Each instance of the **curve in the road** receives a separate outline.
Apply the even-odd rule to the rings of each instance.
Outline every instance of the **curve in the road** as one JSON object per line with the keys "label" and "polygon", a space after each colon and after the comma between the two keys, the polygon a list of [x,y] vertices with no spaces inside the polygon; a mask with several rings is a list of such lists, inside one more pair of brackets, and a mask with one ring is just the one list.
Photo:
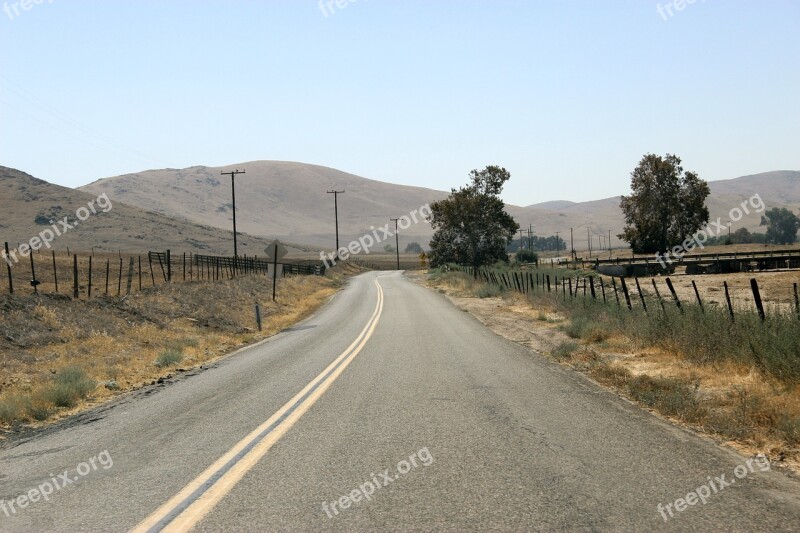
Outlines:
{"label": "curve in the road", "polygon": [[187,531],[205,517],[216,505],[269,450],[318,400],[336,380],[361,351],[375,331],[383,310],[384,298],[382,286],[374,279],[377,290],[377,300],[374,312],[362,331],[346,350],[297,394],[262,424],[239,442],[178,493],[133,529],[132,533],[167,531]]}

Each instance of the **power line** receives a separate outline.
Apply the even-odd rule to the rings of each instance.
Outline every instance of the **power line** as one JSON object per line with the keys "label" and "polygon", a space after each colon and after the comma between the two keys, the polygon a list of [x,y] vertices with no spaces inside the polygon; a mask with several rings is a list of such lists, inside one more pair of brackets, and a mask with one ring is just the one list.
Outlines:
{"label": "power line", "polygon": [[[96,131],[47,103],[5,76],[0,75],[0,85],[48,115],[75,129],[73,133],[66,132],[54,126],[4,102],[7,106],[61,133],[86,143],[90,144],[85,138],[77,137],[74,133],[78,133],[95,141],[99,141],[120,152],[125,153],[129,157],[133,157],[150,162],[171,166],[169,162],[164,161],[126,145]],[[107,150],[106,146],[102,148]]]}

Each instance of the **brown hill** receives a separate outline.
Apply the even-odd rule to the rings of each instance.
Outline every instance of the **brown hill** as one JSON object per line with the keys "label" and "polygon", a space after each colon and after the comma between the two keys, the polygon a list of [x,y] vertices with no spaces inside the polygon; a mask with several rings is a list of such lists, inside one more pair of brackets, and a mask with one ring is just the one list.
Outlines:
{"label": "brown hill", "polygon": [[[0,166],[0,243],[5,240],[13,248],[50,229],[54,235],[52,247],[62,251],[68,247],[74,250],[121,251],[138,252],[170,249],[191,252],[232,255],[232,233],[221,229],[149,212],[121,203],[118,197],[110,197],[110,205],[100,195],[71,189],[48,183],[17,170]],[[261,255],[269,241],[265,238],[242,235],[239,240],[240,254]],[[68,217],[67,224],[74,227],[66,228],[59,222]],[[62,235],[55,235],[53,223]],[[91,214],[90,202],[96,212]]]}
{"label": "brown hill", "polygon": [[[239,169],[247,172],[236,177],[237,227],[242,231],[255,235],[268,235],[291,241],[332,248],[334,240],[334,199],[328,190],[347,190],[339,199],[340,242],[344,244],[388,223],[390,217],[400,217],[432,201],[446,197],[446,193],[429,189],[395,185],[367,179],[325,167],[289,162],[259,161],[217,168],[199,166],[180,170],[154,170],[100,180],[79,189],[96,195],[105,192],[112,198],[153,211],[222,228],[230,228],[232,224],[231,185],[229,176],[221,176],[220,172]],[[402,232],[401,247],[412,241],[427,242],[432,233],[427,223],[418,223]]]}
{"label": "brown hill", "polygon": [[[390,217],[402,216],[427,203],[446,197],[448,193],[430,189],[391,184],[364,178],[326,167],[292,162],[257,161],[224,167],[193,167],[186,169],[154,170],[100,180],[79,189],[96,195],[105,192],[113,199],[161,213],[226,229],[231,226],[231,201],[230,178],[219,173],[239,168],[247,173],[236,178],[238,228],[254,235],[265,235],[332,249],[334,230],[334,199],[326,191],[336,189],[348,191],[339,197],[340,241],[344,243],[370,232],[370,228],[383,226]],[[612,230],[612,245],[622,245],[614,236],[622,230],[623,220],[619,208],[619,196],[601,200],[578,203],[559,201],[523,207],[508,204],[507,208],[524,229],[533,224],[537,235],[552,235],[557,232],[568,240],[570,227],[574,229],[576,249],[586,249],[587,227],[597,248],[597,235],[607,235]],[[769,206],[800,208],[800,171],[779,171],[710,183],[712,192],[709,204],[713,220],[720,216],[726,223],[730,210],[757,192]],[[428,224],[420,223],[401,233],[401,249],[409,242],[418,241],[425,245],[433,232]],[[759,231],[760,216],[752,214],[733,226]]]}

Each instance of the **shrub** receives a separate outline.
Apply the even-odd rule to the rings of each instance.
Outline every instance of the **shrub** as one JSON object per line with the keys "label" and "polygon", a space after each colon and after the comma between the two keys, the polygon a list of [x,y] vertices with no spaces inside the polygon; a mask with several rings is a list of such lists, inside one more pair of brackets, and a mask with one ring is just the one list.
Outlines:
{"label": "shrub", "polygon": [[499,286],[492,284],[484,284],[477,288],[476,294],[480,299],[491,297],[497,297],[502,295],[503,289]]}
{"label": "shrub", "polygon": [[0,423],[9,424],[20,418],[21,412],[21,407],[15,398],[10,398],[0,401]]}
{"label": "shrub", "polygon": [[[73,366],[62,369],[53,376],[51,384],[43,390],[40,398],[33,399],[35,403],[49,403],[57,407],[63,407],[70,408],[75,406],[79,400],[84,398],[92,392],[96,386],[96,382],[88,377],[86,373],[82,368],[76,366]],[[38,402],[36,400],[42,400]]]}
{"label": "shrub", "polygon": [[579,347],[578,343],[571,341],[564,341],[560,343],[553,349],[552,354],[553,357],[560,360],[567,359],[572,356],[573,353],[577,351]]}
{"label": "shrub", "polygon": [[516,263],[538,263],[538,254],[532,250],[524,249],[517,252],[515,256]]}
{"label": "shrub", "polygon": [[162,368],[171,366],[175,365],[179,363],[183,360],[183,355],[180,351],[173,349],[167,349],[162,352],[157,358],[155,363],[157,367]]}

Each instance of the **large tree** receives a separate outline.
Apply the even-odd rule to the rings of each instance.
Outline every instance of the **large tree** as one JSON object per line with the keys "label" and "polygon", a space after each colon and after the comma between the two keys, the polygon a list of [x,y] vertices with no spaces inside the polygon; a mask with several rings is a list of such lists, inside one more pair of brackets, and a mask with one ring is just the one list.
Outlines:
{"label": "large tree", "polygon": [[435,202],[431,206],[430,222],[435,231],[430,246],[430,264],[434,267],[451,262],[477,268],[500,261],[509,262],[506,247],[512,240],[520,227],[509,214],[505,212],[505,204],[499,196],[506,181],[510,180],[510,174],[506,169],[496,166],[488,166],[482,170],[473,170],[470,174],[470,183],[465,187],[452,191],[448,198]]}
{"label": "large tree", "polygon": [[696,173],[684,171],[679,157],[668,154],[664,157],[652,154],[646,154],[631,174],[631,195],[622,197],[620,206],[625,217],[626,224],[623,233],[617,236],[629,243],[635,253],[651,253],[666,252],[672,247],[680,244],[688,237],[703,227],[709,221],[709,212],[706,206],[706,200],[710,193],[709,185],[699,178]]}
{"label": "large tree", "polygon": [[763,214],[761,224],[763,226],[767,226],[766,238],[767,242],[779,244],[792,244],[796,242],[798,230],[800,229],[800,218],[789,210],[785,208],[772,208]]}

